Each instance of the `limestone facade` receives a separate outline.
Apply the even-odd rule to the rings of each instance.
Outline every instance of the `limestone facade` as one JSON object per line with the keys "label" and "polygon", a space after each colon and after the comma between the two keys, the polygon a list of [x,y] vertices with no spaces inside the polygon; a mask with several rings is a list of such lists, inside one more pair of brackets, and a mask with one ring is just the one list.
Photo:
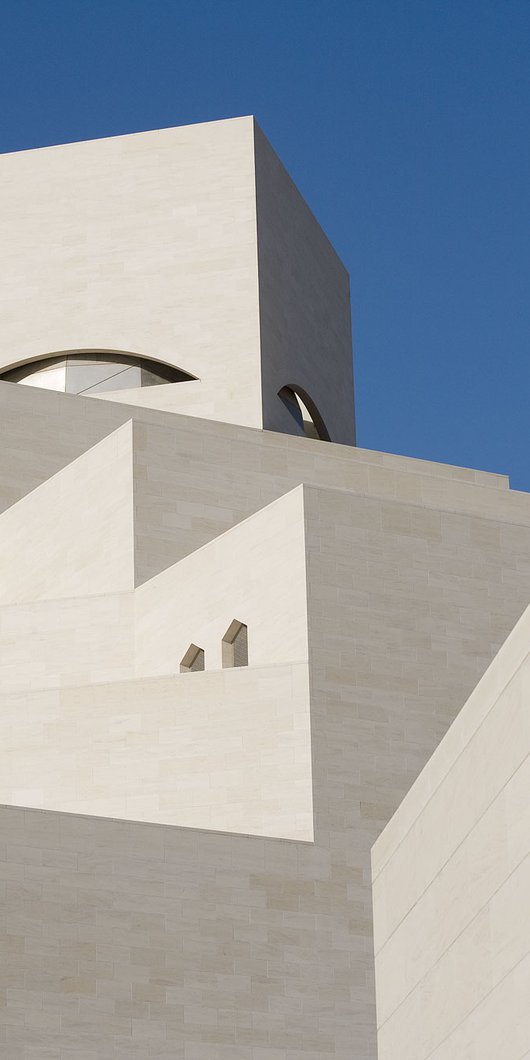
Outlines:
{"label": "limestone facade", "polygon": [[[25,153],[0,159],[0,180],[11,214],[4,218],[6,281],[2,293],[2,369],[68,350],[119,350],[183,368],[197,380],[84,397],[0,380],[0,877],[3,890],[0,1054],[11,1060],[330,1060],[376,1060],[376,1028],[370,850],[530,600],[530,499],[497,475],[357,449],[354,438],[348,283],[343,267],[253,120],[238,120]],[[400,1008],[402,984],[417,988],[429,961],[395,984],[399,956],[390,950],[379,989],[384,1021]],[[311,438],[278,393],[284,386],[310,397],[333,441]],[[222,642],[234,624],[249,631],[244,665],[228,666]],[[180,672],[197,651],[203,670]],[[375,937],[378,950],[387,940],[384,925]],[[383,901],[376,875],[376,913]]]}
{"label": "limestone facade", "polygon": [[379,1059],[450,1060],[455,1057],[479,1056],[485,1060],[514,1060],[528,1055],[530,1044],[530,922],[529,918],[530,872],[530,727],[528,705],[530,670],[530,612],[528,608],[491,664],[373,849],[375,946]]}

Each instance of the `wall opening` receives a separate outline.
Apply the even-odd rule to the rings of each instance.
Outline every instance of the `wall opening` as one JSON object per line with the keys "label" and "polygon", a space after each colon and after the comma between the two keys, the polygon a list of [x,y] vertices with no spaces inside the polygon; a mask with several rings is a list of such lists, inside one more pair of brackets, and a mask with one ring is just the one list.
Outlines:
{"label": "wall opening", "polygon": [[204,671],[205,669],[205,653],[203,649],[192,643],[189,647],[182,659],[180,665],[180,672],[182,673]]}
{"label": "wall opening", "polygon": [[282,387],[278,393],[278,396],[296,423],[300,433],[308,437],[320,440],[331,441],[330,436],[323,419],[315,404],[307,393],[300,387],[292,385]]}
{"label": "wall opening", "polygon": [[237,620],[233,620],[225,634],[222,641],[222,664],[224,668],[248,666],[248,630],[245,624]]}
{"label": "wall opening", "polygon": [[86,395],[172,383],[192,381],[197,378],[182,370],[152,359],[121,352],[88,350],[84,351],[68,351],[14,367],[0,376],[1,380],[35,387],[78,395]]}

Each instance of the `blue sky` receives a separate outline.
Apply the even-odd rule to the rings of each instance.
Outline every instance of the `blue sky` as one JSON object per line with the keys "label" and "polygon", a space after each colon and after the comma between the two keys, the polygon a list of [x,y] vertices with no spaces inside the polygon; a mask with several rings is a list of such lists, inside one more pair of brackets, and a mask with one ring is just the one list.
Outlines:
{"label": "blue sky", "polygon": [[254,113],[346,263],[351,275],[359,445],[510,474],[513,488],[530,490],[529,427],[530,379],[530,2],[515,0],[347,0],[2,0],[0,7],[0,152],[69,141]]}

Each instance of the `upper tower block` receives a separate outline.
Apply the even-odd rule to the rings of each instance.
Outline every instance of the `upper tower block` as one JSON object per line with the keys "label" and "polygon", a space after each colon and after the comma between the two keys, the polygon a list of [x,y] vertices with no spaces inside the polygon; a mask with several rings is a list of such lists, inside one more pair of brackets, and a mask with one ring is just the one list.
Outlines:
{"label": "upper tower block", "polygon": [[4,379],[287,433],[313,433],[347,445],[355,443],[349,285],[346,270],[252,117],[247,117],[3,155],[0,159],[1,218],[0,223],[0,371]]}

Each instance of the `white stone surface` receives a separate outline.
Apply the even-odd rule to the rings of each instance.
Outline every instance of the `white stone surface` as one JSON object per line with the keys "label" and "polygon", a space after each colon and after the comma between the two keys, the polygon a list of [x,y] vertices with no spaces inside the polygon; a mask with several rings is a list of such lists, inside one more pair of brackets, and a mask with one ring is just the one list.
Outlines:
{"label": "white stone surface", "polygon": [[[71,583],[57,571],[57,557],[42,555],[38,571],[49,596],[57,580],[58,598],[0,607],[0,684],[3,708],[0,717],[0,802],[56,810],[308,840],[312,839],[312,801],[307,629],[304,494],[301,486],[135,590],[121,593],[64,598]],[[129,490],[112,495],[129,516],[124,541],[132,541],[131,431],[127,424],[36,491],[45,510],[53,510],[59,480],[65,512],[74,511],[84,480],[90,487],[90,501],[102,524],[109,482],[118,481],[112,457],[115,443],[125,439]],[[249,632],[249,668],[222,671],[221,640],[234,618],[246,622]],[[84,589],[108,574],[105,544],[96,534]],[[179,664],[192,641],[205,649],[207,673],[179,674]],[[67,518],[58,537],[57,556],[68,555],[71,526]],[[78,549],[84,527],[76,526],[75,544]],[[16,571],[21,561],[14,549],[10,559]],[[0,520],[26,505],[23,499]],[[144,680],[125,682],[136,674]],[[37,581],[31,571],[28,586]]]}
{"label": "white stone surface", "polygon": [[[250,666],[270,666],[307,660],[307,602],[303,487],[292,491],[133,591],[130,587],[132,576],[133,506],[131,432],[128,423],[0,517],[0,540],[3,544],[4,601],[0,607],[0,689],[5,692],[176,673],[191,642],[205,650],[207,670],[222,669],[222,638],[234,618],[248,626]],[[110,507],[113,523],[105,517]],[[116,445],[121,457],[116,465]],[[119,472],[124,468],[122,489]],[[46,517],[51,521],[45,535]]]}
{"label": "white stone surface", "polygon": [[132,425],[128,422],[0,515],[0,606],[31,601],[102,594],[130,590],[134,587],[134,555]]}
{"label": "white stone surface", "polygon": [[63,351],[100,350],[142,355],[178,367],[197,377],[198,381],[112,393],[112,399],[226,422],[298,432],[276,393],[287,384],[305,385],[329,422],[332,439],[350,444],[355,441],[348,277],[333,249],[251,117],[233,119],[2,155],[0,159],[0,243],[2,250],[0,369]]}
{"label": "white stone surface", "polygon": [[127,592],[83,597],[68,597],[0,607],[0,697],[14,691],[27,691],[55,688],[78,684],[91,686],[95,683],[130,679],[135,673],[134,648],[134,593]]}
{"label": "white stone surface", "polygon": [[242,668],[109,684],[88,684],[45,691],[3,694],[0,721],[1,760],[0,803],[108,817],[310,841],[313,837],[309,696],[307,663],[263,668]]}
{"label": "white stone surface", "polygon": [[292,419],[277,395],[282,386],[291,385],[299,387],[313,399],[333,440],[349,444],[355,444],[355,428],[353,416],[353,368],[352,364],[349,277],[342,263],[260,129],[255,127],[255,153],[260,309],[263,424],[264,429],[293,433]]}
{"label": "white stone surface", "polygon": [[222,665],[222,638],[233,620],[241,621],[248,626],[248,657],[250,666],[275,666],[281,663],[308,661],[304,504],[303,488],[299,487],[139,587],[135,594],[136,675],[174,672],[191,642],[204,649],[207,669],[220,669]]}
{"label": "white stone surface", "polygon": [[0,193],[3,205],[0,229],[4,280],[0,300],[3,325],[0,352],[1,367],[64,350],[113,350],[151,357],[187,370],[218,394],[216,417],[261,426],[261,399],[259,369],[259,333],[253,137],[253,119],[242,118],[3,155],[0,159]]}
{"label": "white stone surface", "polygon": [[530,613],[527,609],[373,849],[373,885],[379,1060],[416,1060],[503,1056],[503,1060],[517,1060],[530,1049],[530,1012],[528,1005],[530,945],[530,725],[528,707],[530,688]]}
{"label": "white stone surface", "polygon": [[[0,1042],[13,1060],[328,1060],[375,1060],[376,1040],[370,850],[530,599],[530,503],[505,477],[295,437],[297,430],[276,394],[289,383],[312,394],[335,440],[353,442],[348,276],[251,118],[2,157],[0,163],[2,265],[0,367],[62,349],[109,348],[161,358],[201,376],[197,382],[119,393],[100,401],[0,382],[0,684],[0,812],[1,973]],[[527,925],[518,926],[528,886],[526,723],[528,628],[516,630],[435,756],[374,852],[382,1060],[522,1060],[527,1041]],[[250,666],[221,670],[221,637],[234,619],[248,623]],[[205,648],[206,672],[179,674],[180,662],[191,642]]]}

